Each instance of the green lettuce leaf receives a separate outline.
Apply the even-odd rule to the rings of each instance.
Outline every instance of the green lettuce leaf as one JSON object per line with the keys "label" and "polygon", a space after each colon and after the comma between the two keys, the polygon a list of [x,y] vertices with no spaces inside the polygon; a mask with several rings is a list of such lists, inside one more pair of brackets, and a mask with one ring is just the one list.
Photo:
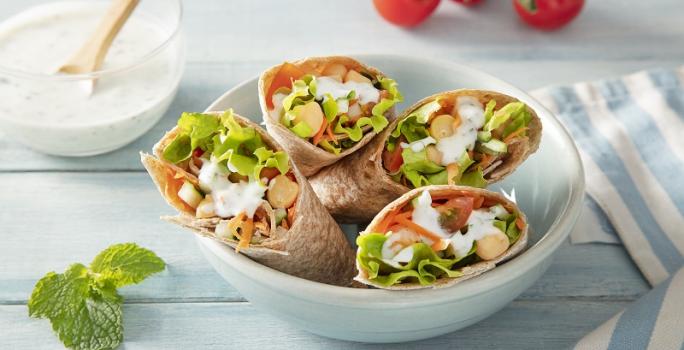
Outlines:
{"label": "green lettuce leaf", "polygon": [[478,167],[477,169],[464,173],[460,178],[458,184],[463,186],[467,186],[480,188],[484,188],[487,186],[487,182],[484,178],[482,169]]}
{"label": "green lettuce leaf", "polygon": [[[387,264],[382,259],[382,247],[388,236],[376,232],[358,236],[356,242],[359,247],[357,258],[360,266],[368,275],[369,280],[383,286],[391,286],[403,282],[417,282],[423,285],[429,285],[435,282],[438,278],[457,277],[462,275],[457,264],[462,258],[445,259],[440,257],[425,243],[413,243],[413,256],[410,262],[399,267]],[[475,251],[473,250],[467,256],[471,255]]]}
{"label": "green lettuce leaf", "polygon": [[494,112],[490,119],[486,123],[482,129],[486,131],[491,131],[496,129],[510,119],[516,115],[525,111],[526,111],[526,105],[521,102],[511,102],[506,105],[500,109]]}
{"label": "green lettuce leaf", "polygon": [[285,174],[289,171],[288,156],[285,152],[281,151],[275,152],[266,148],[267,147],[263,147],[256,150],[254,154],[257,158],[257,164],[254,170],[254,178],[259,178],[262,168],[277,168],[281,174]]}
{"label": "green lettuce leaf", "polygon": [[302,121],[296,124],[292,127],[289,129],[291,130],[299,137],[305,139],[309,138],[314,132],[308,124]]}
{"label": "green lettuce leaf", "polygon": [[338,106],[336,101],[330,94],[326,94],[324,99],[322,103],[322,106],[326,119],[329,123],[332,122],[337,115],[338,113]]}

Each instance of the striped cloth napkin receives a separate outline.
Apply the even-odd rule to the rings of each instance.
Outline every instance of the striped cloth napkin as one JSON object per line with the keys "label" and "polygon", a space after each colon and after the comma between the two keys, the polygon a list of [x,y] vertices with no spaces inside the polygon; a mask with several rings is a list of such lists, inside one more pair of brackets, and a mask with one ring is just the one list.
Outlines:
{"label": "striped cloth napkin", "polygon": [[585,169],[588,195],[586,215],[597,223],[592,230],[576,230],[573,234],[573,242],[601,241],[608,242],[616,233],[639,268],[651,285],[656,287],[636,302],[588,335],[577,344],[577,349],[683,349],[684,336],[684,67],[678,69],[645,71],[619,78],[546,88],[532,93],[536,97],[561,119],[573,136],[579,148]]}

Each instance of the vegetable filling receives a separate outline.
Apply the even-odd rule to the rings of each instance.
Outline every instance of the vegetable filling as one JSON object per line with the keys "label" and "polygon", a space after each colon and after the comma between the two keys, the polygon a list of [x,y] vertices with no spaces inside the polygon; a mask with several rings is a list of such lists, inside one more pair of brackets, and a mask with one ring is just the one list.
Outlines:
{"label": "vegetable filling", "polygon": [[282,124],[298,136],[331,153],[338,154],[344,150],[352,147],[371,131],[379,134],[389,123],[385,113],[397,103],[403,101],[395,80],[368,72],[350,69],[339,63],[331,63],[324,67],[321,72],[305,72],[293,64],[284,63],[274,78],[266,96],[267,106],[271,114]]}
{"label": "vegetable filling", "polygon": [[455,184],[483,188],[487,185],[487,177],[510,156],[509,146],[526,139],[531,116],[525,104],[521,102],[513,102],[500,106],[493,100],[483,102],[472,96],[459,96],[455,98],[438,98],[423,105],[399,122],[387,140],[383,154],[383,164],[385,169],[394,180],[412,189],[428,185]]}
{"label": "vegetable filling", "polygon": [[239,242],[236,250],[257,244],[272,235],[276,227],[287,229],[293,224],[296,202],[299,192],[299,185],[288,163],[288,155],[282,151],[274,151],[265,144],[257,131],[253,127],[239,125],[230,109],[220,116],[197,113],[183,113],[178,122],[180,131],[163,152],[164,159],[177,165],[196,177],[196,181],[184,179],[182,175],[172,174],[168,182],[176,184],[178,197],[193,211],[197,219],[215,219],[212,224],[215,235],[220,238]]}
{"label": "vegetable filling", "polygon": [[409,203],[392,211],[377,225],[368,229],[372,233],[360,235],[357,239],[359,250],[357,257],[360,266],[368,275],[368,279],[379,285],[388,286],[409,282],[418,282],[422,285],[430,285],[439,278],[461,276],[460,268],[481,261],[493,260],[505,253],[517,240],[525,227],[525,223],[520,216],[507,210],[502,204],[476,194],[462,193],[447,197],[432,197],[428,191],[424,191]]}

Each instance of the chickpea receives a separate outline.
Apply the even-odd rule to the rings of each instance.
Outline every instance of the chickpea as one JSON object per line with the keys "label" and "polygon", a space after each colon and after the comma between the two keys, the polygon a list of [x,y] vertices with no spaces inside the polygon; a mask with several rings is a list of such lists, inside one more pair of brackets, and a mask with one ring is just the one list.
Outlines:
{"label": "chickpea", "polygon": [[354,70],[349,70],[345,76],[344,81],[347,82],[352,81],[360,83],[371,83],[371,80]]}
{"label": "chickpea", "polygon": [[296,201],[299,190],[299,185],[295,182],[285,175],[278,175],[269,182],[269,187],[266,196],[268,201],[273,208],[288,208]]}
{"label": "chickpea", "polygon": [[196,218],[208,218],[216,216],[214,208],[213,198],[209,193],[198,205],[196,209]]}
{"label": "chickpea", "polygon": [[454,134],[455,130],[454,125],[454,118],[450,115],[444,114],[435,117],[431,120],[429,130],[430,135],[437,140],[439,140],[450,136]]}
{"label": "chickpea", "polygon": [[324,114],[319,104],[314,101],[311,101],[304,105],[300,105],[295,107],[293,111],[295,116],[293,121],[296,125],[296,123],[303,122],[307,124],[311,130],[311,134],[307,136],[309,137],[313,136],[320,128],[323,122]]}
{"label": "chickpea", "polygon": [[441,164],[441,163],[443,156],[442,152],[438,150],[436,146],[432,145],[429,145],[426,147],[427,159],[437,164]]}
{"label": "chickpea", "polygon": [[347,72],[347,68],[343,65],[338,63],[334,63],[325,67],[325,68],[322,73],[323,76],[326,76],[337,80],[342,83],[342,78],[346,76]]}
{"label": "chickpea", "polygon": [[497,234],[488,235],[481,239],[477,241],[476,254],[484,260],[491,260],[497,257],[502,254],[508,249],[509,245],[509,240],[507,235],[501,232],[495,233]]}

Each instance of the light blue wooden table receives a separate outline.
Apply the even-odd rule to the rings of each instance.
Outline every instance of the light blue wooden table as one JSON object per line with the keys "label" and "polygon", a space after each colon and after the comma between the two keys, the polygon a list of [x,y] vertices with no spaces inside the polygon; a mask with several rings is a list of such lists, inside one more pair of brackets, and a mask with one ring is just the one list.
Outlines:
{"label": "light blue wooden table", "polygon": [[[119,151],[97,157],[72,159],[40,155],[0,135],[0,348],[60,348],[46,320],[28,319],[26,301],[34,284],[46,271],[61,271],[73,261],[89,262],[95,254],[112,243],[134,241],[157,252],[168,264],[167,270],[137,286],[124,288],[125,348],[296,348],[301,349],[372,348],[377,346],[330,340],[303,332],[253,307],[207,265],[190,234],[156,219],[170,212],[139,163],[138,150],[147,150],[175,121],[181,111],[201,110],[226,90],[283,59],[334,53],[392,53],[422,55],[461,62],[484,70],[529,90],[546,85],[612,76],[650,67],[671,67],[684,62],[684,3],[680,0],[648,1],[591,0],[580,18],[565,30],[549,34],[532,30],[519,23],[508,1],[490,0],[478,9],[466,10],[445,0],[429,23],[410,32],[387,25],[375,13],[370,1],[254,1],[186,0],[184,26],[188,41],[188,64],[177,99],[164,119],[144,137]],[[620,245],[565,245],[544,277],[509,306],[483,322],[451,335],[401,346],[408,348],[565,348],[648,290],[647,284]],[[19,5],[0,3],[0,16],[4,17]]]}

